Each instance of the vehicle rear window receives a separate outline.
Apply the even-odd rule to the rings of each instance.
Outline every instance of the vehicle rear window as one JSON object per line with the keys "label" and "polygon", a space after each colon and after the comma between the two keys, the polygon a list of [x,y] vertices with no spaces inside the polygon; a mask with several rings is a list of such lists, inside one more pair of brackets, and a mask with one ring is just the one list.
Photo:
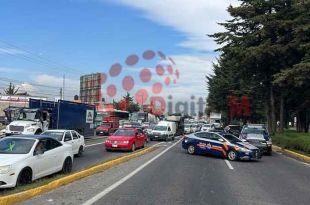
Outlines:
{"label": "vehicle rear window", "polygon": [[25,154],[29,153],[35,141],[34,139],[29,139],[11,138],[5,138],[0,140],[0,154]]}
{"label": "vehicle rear window", "polygon": [[59,141],[62,141],[63,136],[63,132],[57,132],[45,131],[47,132],[43,132],[42,135],[45,135],[53,138]]}

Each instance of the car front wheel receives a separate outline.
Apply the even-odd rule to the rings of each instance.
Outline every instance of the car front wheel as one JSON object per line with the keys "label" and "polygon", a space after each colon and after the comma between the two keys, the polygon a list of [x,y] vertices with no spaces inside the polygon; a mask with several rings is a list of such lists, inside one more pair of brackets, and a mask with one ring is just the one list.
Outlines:
{"label": "car front wheel", "polygon": [[230,150],[227,154],[227,159],[231,161],[233,161],[237,160],[238,156],[236,151],[232,150]]}
{"label": "car front wheel", "polygon": [[32,181],[32,170],[29,168],[24,168],[19,174],[17,179],[16,186],[18,186],[31,183]]}
{"label": "car front wheel", "polygon": [[189,145],[187,149],[188,154],[192,154],[191,155],[195,154],[195,149],[194,145]]}
{"label": "car front wheel", "polygon": [[62,172],[63,174],[67,174],[71,172],[72,170],[72,161],[70,157],[67,157],[64,162],[63,165]]}

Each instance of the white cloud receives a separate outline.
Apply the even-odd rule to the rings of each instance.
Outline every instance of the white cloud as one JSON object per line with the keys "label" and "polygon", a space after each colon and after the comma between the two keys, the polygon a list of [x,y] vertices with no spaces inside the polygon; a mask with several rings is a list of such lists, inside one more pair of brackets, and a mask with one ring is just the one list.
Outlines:
{"label": "white cloud", "polygon": [[172,28],[185,34],[186,39],[178,44],[181,46],[198,50],[214,50],[216,47],[215,43],[205,34],[211,34],[223,30],[217,23],[230,19],[230,17],[226,10],[230,4],[235,5],[239,4],[237,0],[219,0],[215,1],[201,0],[171,0],[159,1],[155,0],[151,1],[139,0],[116,0],[110,2],[116,2],[122,5],[125,5],[142,11],[144,16],[145,17],[159,24],[172,27]]}
{"label": "white cloud", "polygon": [[9,48],[0,48],[0,54],[9,54],[14,55],[21,54],[25,54],[25,52],[21,50]]}
{"label": "white cloud", "polygon": [[[38,95],[42,94],[46,96],[46,95],[50,95],[50,98],[54,98],[59,96],[59,89],[63,87],[63,77],[61,76],[57,76],[45,74],[41,74],[33,77],[34,82],[38,84],[46,86],[50,86],[51,87],[35,86],[36,90],[36,92]],[[74,95],[78,94],[79,96],[79,88],[80,84],[79,80],[66,78],[65,81],[65,99],[68,100],[72,100]]]}

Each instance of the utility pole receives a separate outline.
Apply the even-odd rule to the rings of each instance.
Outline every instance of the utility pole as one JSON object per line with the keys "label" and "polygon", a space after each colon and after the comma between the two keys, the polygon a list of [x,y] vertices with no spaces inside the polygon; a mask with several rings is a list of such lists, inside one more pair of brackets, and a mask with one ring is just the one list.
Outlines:
{"label": "utility pole", "polygon": [[60,91],[59,96],[61,100],[63,96],[63,90],[64,89],[60,88]]}
{"label": "utility pole", "polygon": [[62,98],[60,99],[64,100],[65,94],[65,74],[63,74],[63,81],[62,94]]}

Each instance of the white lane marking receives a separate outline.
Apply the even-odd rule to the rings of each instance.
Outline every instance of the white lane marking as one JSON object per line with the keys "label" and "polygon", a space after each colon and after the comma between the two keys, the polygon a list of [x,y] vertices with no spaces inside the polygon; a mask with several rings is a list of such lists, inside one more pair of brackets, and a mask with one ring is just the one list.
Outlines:
{"label": "white lane marking", "polygon": [[90,147],[98,145],[104,145],[104,142],[100,142],[102,143],[97,143],[84,146],[86,147]]}
{"label": "white lane marking", "polygon": [[91,205],[96,202],[102,198],[110,192],[125,182],[143,169],[158,158],[164,154],[179,143],[182,139],[181,139],[169,147],[164,150],[160,153],[145,163],[143,164],[132,172],[115,183],[105,189],[101,192],[82,204],[83,205]]}
{"label": "white lane marking", "polygon": [[233,167],[229,161],[225,159],[225,162],[229,169],[233,170],[234,168]]}

